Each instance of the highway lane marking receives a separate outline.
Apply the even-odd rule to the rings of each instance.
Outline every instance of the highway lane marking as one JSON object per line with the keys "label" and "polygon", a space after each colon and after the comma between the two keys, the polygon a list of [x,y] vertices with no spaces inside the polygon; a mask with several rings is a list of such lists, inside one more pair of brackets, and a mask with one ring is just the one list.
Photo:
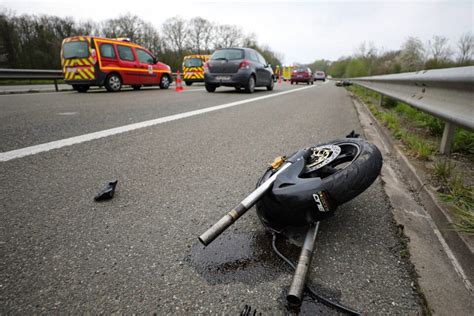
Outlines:
{"label": "highway lane marking", "polygon": [[0,162],[3,162],[48,151],[89,141],[119,134],[143,128],[161,124],[194,116],[224,109],[244,104],[267,99],[284,95],[316,87],[315,85],[309,85],[311,86],[288,90],[263,96],[243,100],[191,111],[172,115],[155,119],[127,125],[91,133],[50,142],[14,150],[6,152],[0,153]]}
{"label": "highway lane marking", "polygon": [[186,90],[186,89],[181,92],[192,92],[201,91],[205,91],[205,89],[203,88],[201,89],[194,89]]}
{"label": "highway lane marking", "polygon": [[61,112],[59,113],[58,114],[58,115],[63,116],[69,116],[76,115],[80,112]]}

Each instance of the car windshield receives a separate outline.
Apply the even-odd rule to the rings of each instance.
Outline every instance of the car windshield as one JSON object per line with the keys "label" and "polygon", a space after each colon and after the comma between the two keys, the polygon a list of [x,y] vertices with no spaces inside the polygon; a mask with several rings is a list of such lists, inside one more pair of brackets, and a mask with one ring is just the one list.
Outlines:
{"label": "car windshield", "polygon": [[301,68],[299,69],[297,69],[293,72],[298,72],[299,73],[308,71],[306,70],[308,69]]}
{"label": "car windshield", "polygon": [[317,72],[316,74],[319,76],[323,76],[326,74],[323,72]]}
{"label": "car windshield", "polygon": [[212,55],[211,60],[234,60],[243,59],[243,50],[237,49],[221,49],[223,50],[218,50]]}
{"label": "car windshield", "polygon": [[64,44],[63,49],[63,56],[65,59],[78,58],[85,58],[89,57],[89,55],[88,42],[84,41],[77,41],[73,42],[68,42]]}
{"label": "car windshield", "polygon": [[184,67],[201,67],[203,64],[202,60],[199,58],[187,58],[189,59],[185,59],[184,63]]}

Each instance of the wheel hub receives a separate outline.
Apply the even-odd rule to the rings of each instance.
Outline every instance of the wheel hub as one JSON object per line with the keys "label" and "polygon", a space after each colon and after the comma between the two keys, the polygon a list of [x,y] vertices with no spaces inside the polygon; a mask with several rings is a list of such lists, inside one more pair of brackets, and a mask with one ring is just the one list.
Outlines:
{"label": "wheel hub", "polygon": [[306,168],[306,172],[311,172],[321,168],[336,159],[341,152],[341,148],[336,145],[324,145],[320,146],[311,148],[312,152],[313,152],[310,157],[309,163],[307,163]]}

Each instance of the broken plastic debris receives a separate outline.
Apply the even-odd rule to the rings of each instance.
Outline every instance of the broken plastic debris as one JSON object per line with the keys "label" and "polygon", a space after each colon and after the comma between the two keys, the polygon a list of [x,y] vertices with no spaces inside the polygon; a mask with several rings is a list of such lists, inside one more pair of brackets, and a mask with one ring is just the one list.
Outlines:
{"label": "broken plastic debris", "polygon": [[346,138],[357,138],[361,135],[356,133],[355,132],[353,129],[347,136],[346,134]]}
{"label": "broken plastic debris", "polygon": [[96,195],[94,199],[95,201],[99,201],[108,200],[113,198],[118,180],[114,180],[116,181],[109,182],[105,188],[97,195]]}

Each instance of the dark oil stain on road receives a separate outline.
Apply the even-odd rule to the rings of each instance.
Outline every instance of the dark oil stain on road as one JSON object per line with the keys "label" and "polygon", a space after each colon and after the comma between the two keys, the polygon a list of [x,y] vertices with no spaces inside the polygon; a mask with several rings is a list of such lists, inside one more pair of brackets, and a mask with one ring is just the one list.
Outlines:
{"label": "dark oil stain on road", "polygon": [[[224,283],[224,284],[240,282],[250,285],[272,280],[283,274],[290,274],[294,273],[273,253],[271,246],[271,235],[264,232],[252,233],[239,233],[231,232],[221,236],[206,247],[197,242],[191,249],[191,253],[185,260],[204,278],[212,285]],[[299,310],[289,309],[286,305],[286,292],[289,286],[281,288],[280,308],[288,315],[331,315],[338,314],[335,310],[324,305],[306,294]],[[285,241],[280,241],[279,248],[295,262],[301,249]],[[341,292],[325,288],[311,282],[312,286],[317,292],[326,297],[339,298]]]}
{"label": "dark oil stain on road", "polygon": [[269,281],[281,274],[286,272],[278,258],[273,253],[271,249],[271,236],[262,232],[257,233],[227,233],[221,236],[205,248],[200,244],[196,244],[192,247],[190,256],[187,261],[211,284],[240,282],[248,284],[255,284],[264,281]]}

